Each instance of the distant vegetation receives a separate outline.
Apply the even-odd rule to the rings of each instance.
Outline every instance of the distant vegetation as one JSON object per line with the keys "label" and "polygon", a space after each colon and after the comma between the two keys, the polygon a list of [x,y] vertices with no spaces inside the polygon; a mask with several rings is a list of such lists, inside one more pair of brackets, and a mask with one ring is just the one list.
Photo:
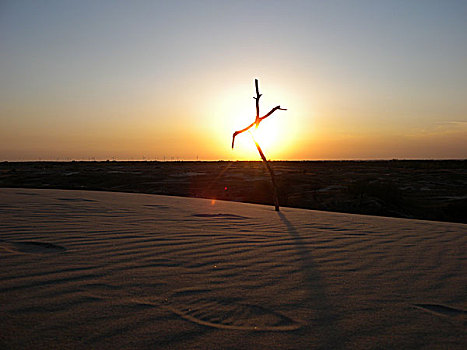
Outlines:
{"label": "distant vegetation", "polygon": [[[467,160],[420,161],[416,160],[393,160],[389,161],[356,161],[272,162],[278,177],[278,195],[282,206],[354,213],[467,223]],[[212,198],[273,205],[271,195],[272,190],[268,172],[260,162],[26,162],[22,163],[2,162],[0,166],[0,187],[53,188],[133,192]]]}

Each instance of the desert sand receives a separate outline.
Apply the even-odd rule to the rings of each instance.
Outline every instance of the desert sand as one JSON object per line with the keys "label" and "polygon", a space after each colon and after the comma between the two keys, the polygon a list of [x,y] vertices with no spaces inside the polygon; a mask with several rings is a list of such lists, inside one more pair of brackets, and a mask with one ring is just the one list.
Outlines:
{"label": "desert sand", "polygon": [[467,225],[463,224],[345,214],[286,208],[277,214],[271,206],[154,195],[83,191],[5,188],[0,191],[0,349],[240,349],[377,349],[388,348],[461,349],[467,346]]}

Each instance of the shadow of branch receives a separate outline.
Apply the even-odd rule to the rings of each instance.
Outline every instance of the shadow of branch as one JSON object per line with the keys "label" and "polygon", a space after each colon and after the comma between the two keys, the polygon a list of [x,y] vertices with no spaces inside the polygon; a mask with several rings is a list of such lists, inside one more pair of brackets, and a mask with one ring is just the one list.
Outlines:
{"label": "shadow of branch", "polygon": [[308,322],[304,328],[306,332],[310,332],[312,328],[314,332],[319,331],[318,337],[323,344],[324,348],[335,349],[343,346],[343,339],[337,326],[337,317],[327,296],[325,283],[320,273],[316,262],[315,262],[306,242],[295,227],[287,218],[283,212],[277,212],[277,214],[286,227],[288,233],[293,241],[295,249],[301,263],[301,270],[304,276],[303,285],[307,292],[306,307],[310,308],[309,318],[304,321]]}

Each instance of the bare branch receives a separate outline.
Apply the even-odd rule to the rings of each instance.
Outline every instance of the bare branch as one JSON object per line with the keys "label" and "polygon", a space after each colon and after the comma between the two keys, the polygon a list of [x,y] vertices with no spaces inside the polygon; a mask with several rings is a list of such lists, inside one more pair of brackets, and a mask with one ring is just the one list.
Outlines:
{"label": "bare branch", "polygon": [[277,106],[275,107],[269,112],[267,114],[260,118],[258,119],[261,121],[269,116],[277,110],[285,110],[283,111],[288,110],[280,107],[281,106]]}
{"label": "bare branch", "polygon": [[[232,149],[234,148],[234,144],[235,138],[238,134],[242,133],[248,130],[254,126],[259,127],[260,122],[272,114],[277,110],[288,110],[277,106],[275,107],[265,115],[263,117],[259,117],[259,100],[262,95],[259,93],[258,80],[259,79],[255,79],[256,97],[252,97],[256,100],[256,112],[255,121],[251,124],[245,128],[240,130],[233,133],[232,144]],[[270,174],[273,187],[273,198],[276,212],[279,211],[279,204],[277,190],[277,186],[275,180],[275,176],[273,170],[263,152],[261,148],[252,135],[253,140],[260,155]]]}
{"label": "bare branch", "polygon": [[262,120],[263,120],[272,114],[277,110],[288,110],[280,107],[281,106],[276,106],[268,113],[264,116],[260,118],[258,118],[251,124],[247,127],[241,130],[234,132],[232,142],[232,150],[234,147],[234,143],[235,137],[239,134],[244,132],[248,130],[255,125],[256,125],[257,128]]}
{"label": "bare branch", "polygon": [[273,187],[273,198],[275,209],[275,211],[279,211],[279,204],[277,192],[277,186],[275,180],[275,175],[272,168],[270,166],[261,148],[255,139],[253,137],[253,140],[258,151],[271,176],[271,180]]}
{"label": "bare branch", "polygon": [[234,143],[235,137],[239,134],[244,132],[248,130],[256,124],[256,121],[254,122],[245,128],[241,130],[237,131],[233,133],[232,144],[232,150],[234,147]]}
{"label": "bare branch", "polygon": [[240,134],[248,130],[255,125],[256,125],[257,128],[262,120],[263,120],[272,114],[277,110],[288,110],[283,108],[279,106],[274,107],[272,110],[262,117],[259,117],[259,99],[263,95],[259,93],[258,80],[259,79],[255,79],[256,97],[252,97],[256,100],[256,114],[255,121],[251,124],[245,128],[240,130],[233,133],[232,142],[232,148],[233,150],[234,146],[235,137]]}
{"label": "bare branch", "polygon": [[258,79],[255,79],[256,95],[257,96],[253,98],[256,100],[256,115],[255,120],[256,126],[257,128],[260,122],[259,115],[259,101],[261,96],[262,96],[259,92]]}

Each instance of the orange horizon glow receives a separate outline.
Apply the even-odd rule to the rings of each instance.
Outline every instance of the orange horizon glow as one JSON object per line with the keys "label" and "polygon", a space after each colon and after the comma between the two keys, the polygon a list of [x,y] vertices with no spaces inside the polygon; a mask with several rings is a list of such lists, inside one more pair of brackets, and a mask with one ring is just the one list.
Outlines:
{"label": "orange horizon glow", "polygon": [[12,1],[2,6],[0,26],[0,77],[0,161],[57,160],[261,160],[249,133],[237,136],[235,150],[230,149],[233,132],[250,124],[255,119],[255,77],[260,81],[260,115],[279,105],[288,110],[275,112],[253,131],[267,158],[277,160],[402,159],[467,159],[467,78],[465,64],[467,53],[465,16],[467,3],[410,3],[376,2],[370,6],[364,1],[336,3],[309,0],[294,3],[273,2],[266,7],[259,2],[253,4],[233,1],[207,2],[122,2],[117,6],[105,2],[97,6],[85,1],[58,5],[42,1],[34,6]]}

